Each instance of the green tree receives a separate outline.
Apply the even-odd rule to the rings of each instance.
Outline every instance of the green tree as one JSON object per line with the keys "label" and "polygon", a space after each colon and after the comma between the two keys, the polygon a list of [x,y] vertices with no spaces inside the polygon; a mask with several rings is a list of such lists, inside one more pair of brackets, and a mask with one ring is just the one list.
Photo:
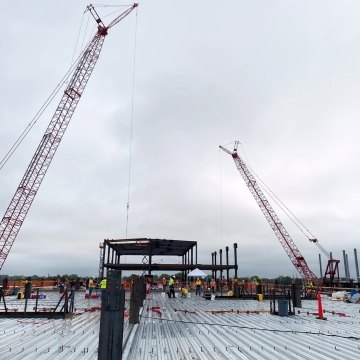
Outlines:
{"label": "green tree", "polygon": [[287,276],[278,276],[278,277],[274,279],[279,285],[291,285],[293,280],[291,277]]}

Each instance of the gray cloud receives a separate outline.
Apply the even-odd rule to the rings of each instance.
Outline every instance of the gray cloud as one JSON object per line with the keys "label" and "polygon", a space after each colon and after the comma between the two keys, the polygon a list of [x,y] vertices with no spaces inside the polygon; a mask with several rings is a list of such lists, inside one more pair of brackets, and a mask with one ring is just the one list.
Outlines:
{"label": "gray cloud", "polygon": [[[265,182],[311,230],[325,247],[340,257],[342,248],[351,254],[360,236],[356,221],[359,216],[358,126],[359,108],[359,3],[353,2],[326,1],[293,3],[228,1],[225,5],[210,1],[168,3],[162,0],[140,3],[138,13],[133,140],[130,189],[129,237],[153,237],[199,241],[199,261],[211,263],[211,252],[238,242],[240,271],[245,275],[277,276],[281,274],[293,276],[296,272],[238,173],[230,156],[218,151],[218,145],[239,139],[245,151],[244,158]],[[3,269],[4,273],[62,273],[97,274],[99,256],[98,244],[105,238],[125,238],[128,178],[135,13],[110,30],[97,65],[66,133]],[[4,55],[0,58],[1,110],[0,154],[5,154],[16,137],[29,121],[69,67],[85,3],[38,1],[36,9],[23,0],[15,4],[2,5],[4,35],[0,40]],[[6,167],[0,171],[0,211],[4,212],[31,158],[56,105],[56,101]],[[314,272],[318,273],[318,251],[278,212],[281,218]],[[113,10],[98,8],[100,16],[109,14]],[[108,22],[114,15],[103,18]]]}

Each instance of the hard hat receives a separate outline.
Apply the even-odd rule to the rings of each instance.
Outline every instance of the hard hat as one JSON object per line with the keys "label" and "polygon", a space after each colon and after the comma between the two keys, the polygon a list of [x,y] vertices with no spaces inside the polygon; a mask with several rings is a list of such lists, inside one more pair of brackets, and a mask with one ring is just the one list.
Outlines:
{"label": "hard hat", "polygon": [[177,276],[173,275],[173,279],[174,278]]}

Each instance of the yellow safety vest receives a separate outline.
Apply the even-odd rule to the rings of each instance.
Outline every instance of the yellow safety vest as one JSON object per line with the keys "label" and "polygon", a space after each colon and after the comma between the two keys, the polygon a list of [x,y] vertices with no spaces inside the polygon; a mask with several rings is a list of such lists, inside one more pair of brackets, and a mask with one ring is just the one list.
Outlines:
{"label": "yellow safety vest", "polygon": [[184,287],[181,291],[181,294],[186,295],[188,294],[188,290],[185,288]]}

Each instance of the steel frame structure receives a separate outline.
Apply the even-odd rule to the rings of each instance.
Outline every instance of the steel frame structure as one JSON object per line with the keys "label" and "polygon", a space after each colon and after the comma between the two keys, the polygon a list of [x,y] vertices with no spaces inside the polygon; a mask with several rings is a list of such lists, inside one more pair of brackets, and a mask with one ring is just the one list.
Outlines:
{"label": "steel frame structure", "polygon": [[[113,269],[125,271],[141,271],[145,274],[151,275],[153,271],[182,271],[184,280],[188,273],[196,268],[203,270],[211,270],[213,274],[217,271],[227,271],[234,269],[236,272],[238,268],[236,261],[237,243],[234,244],[235,264],[229,264],[228,255],[226,260],[226,264],[217,265],[212,260],[212,264],[199,264],[197,258],[198,250],[196,241],[175,240],[163,239],[137,238],[132,239],[105,239],[102,246],[103,252],[102,256],[103,260],[103,267],[101,277],[105,276],[108,269]],[[153,262],[153,256],[172,257],[181,257],[181,264],[177,263],[157,263]],[[150,259],[148,263],[132,263],[124,262],[122,256],[126,257],[133,256],[146,256]],[[227,247],[226,251],[227,255],[229,250]],[[229,275],[226,279],[229,280]]]}

